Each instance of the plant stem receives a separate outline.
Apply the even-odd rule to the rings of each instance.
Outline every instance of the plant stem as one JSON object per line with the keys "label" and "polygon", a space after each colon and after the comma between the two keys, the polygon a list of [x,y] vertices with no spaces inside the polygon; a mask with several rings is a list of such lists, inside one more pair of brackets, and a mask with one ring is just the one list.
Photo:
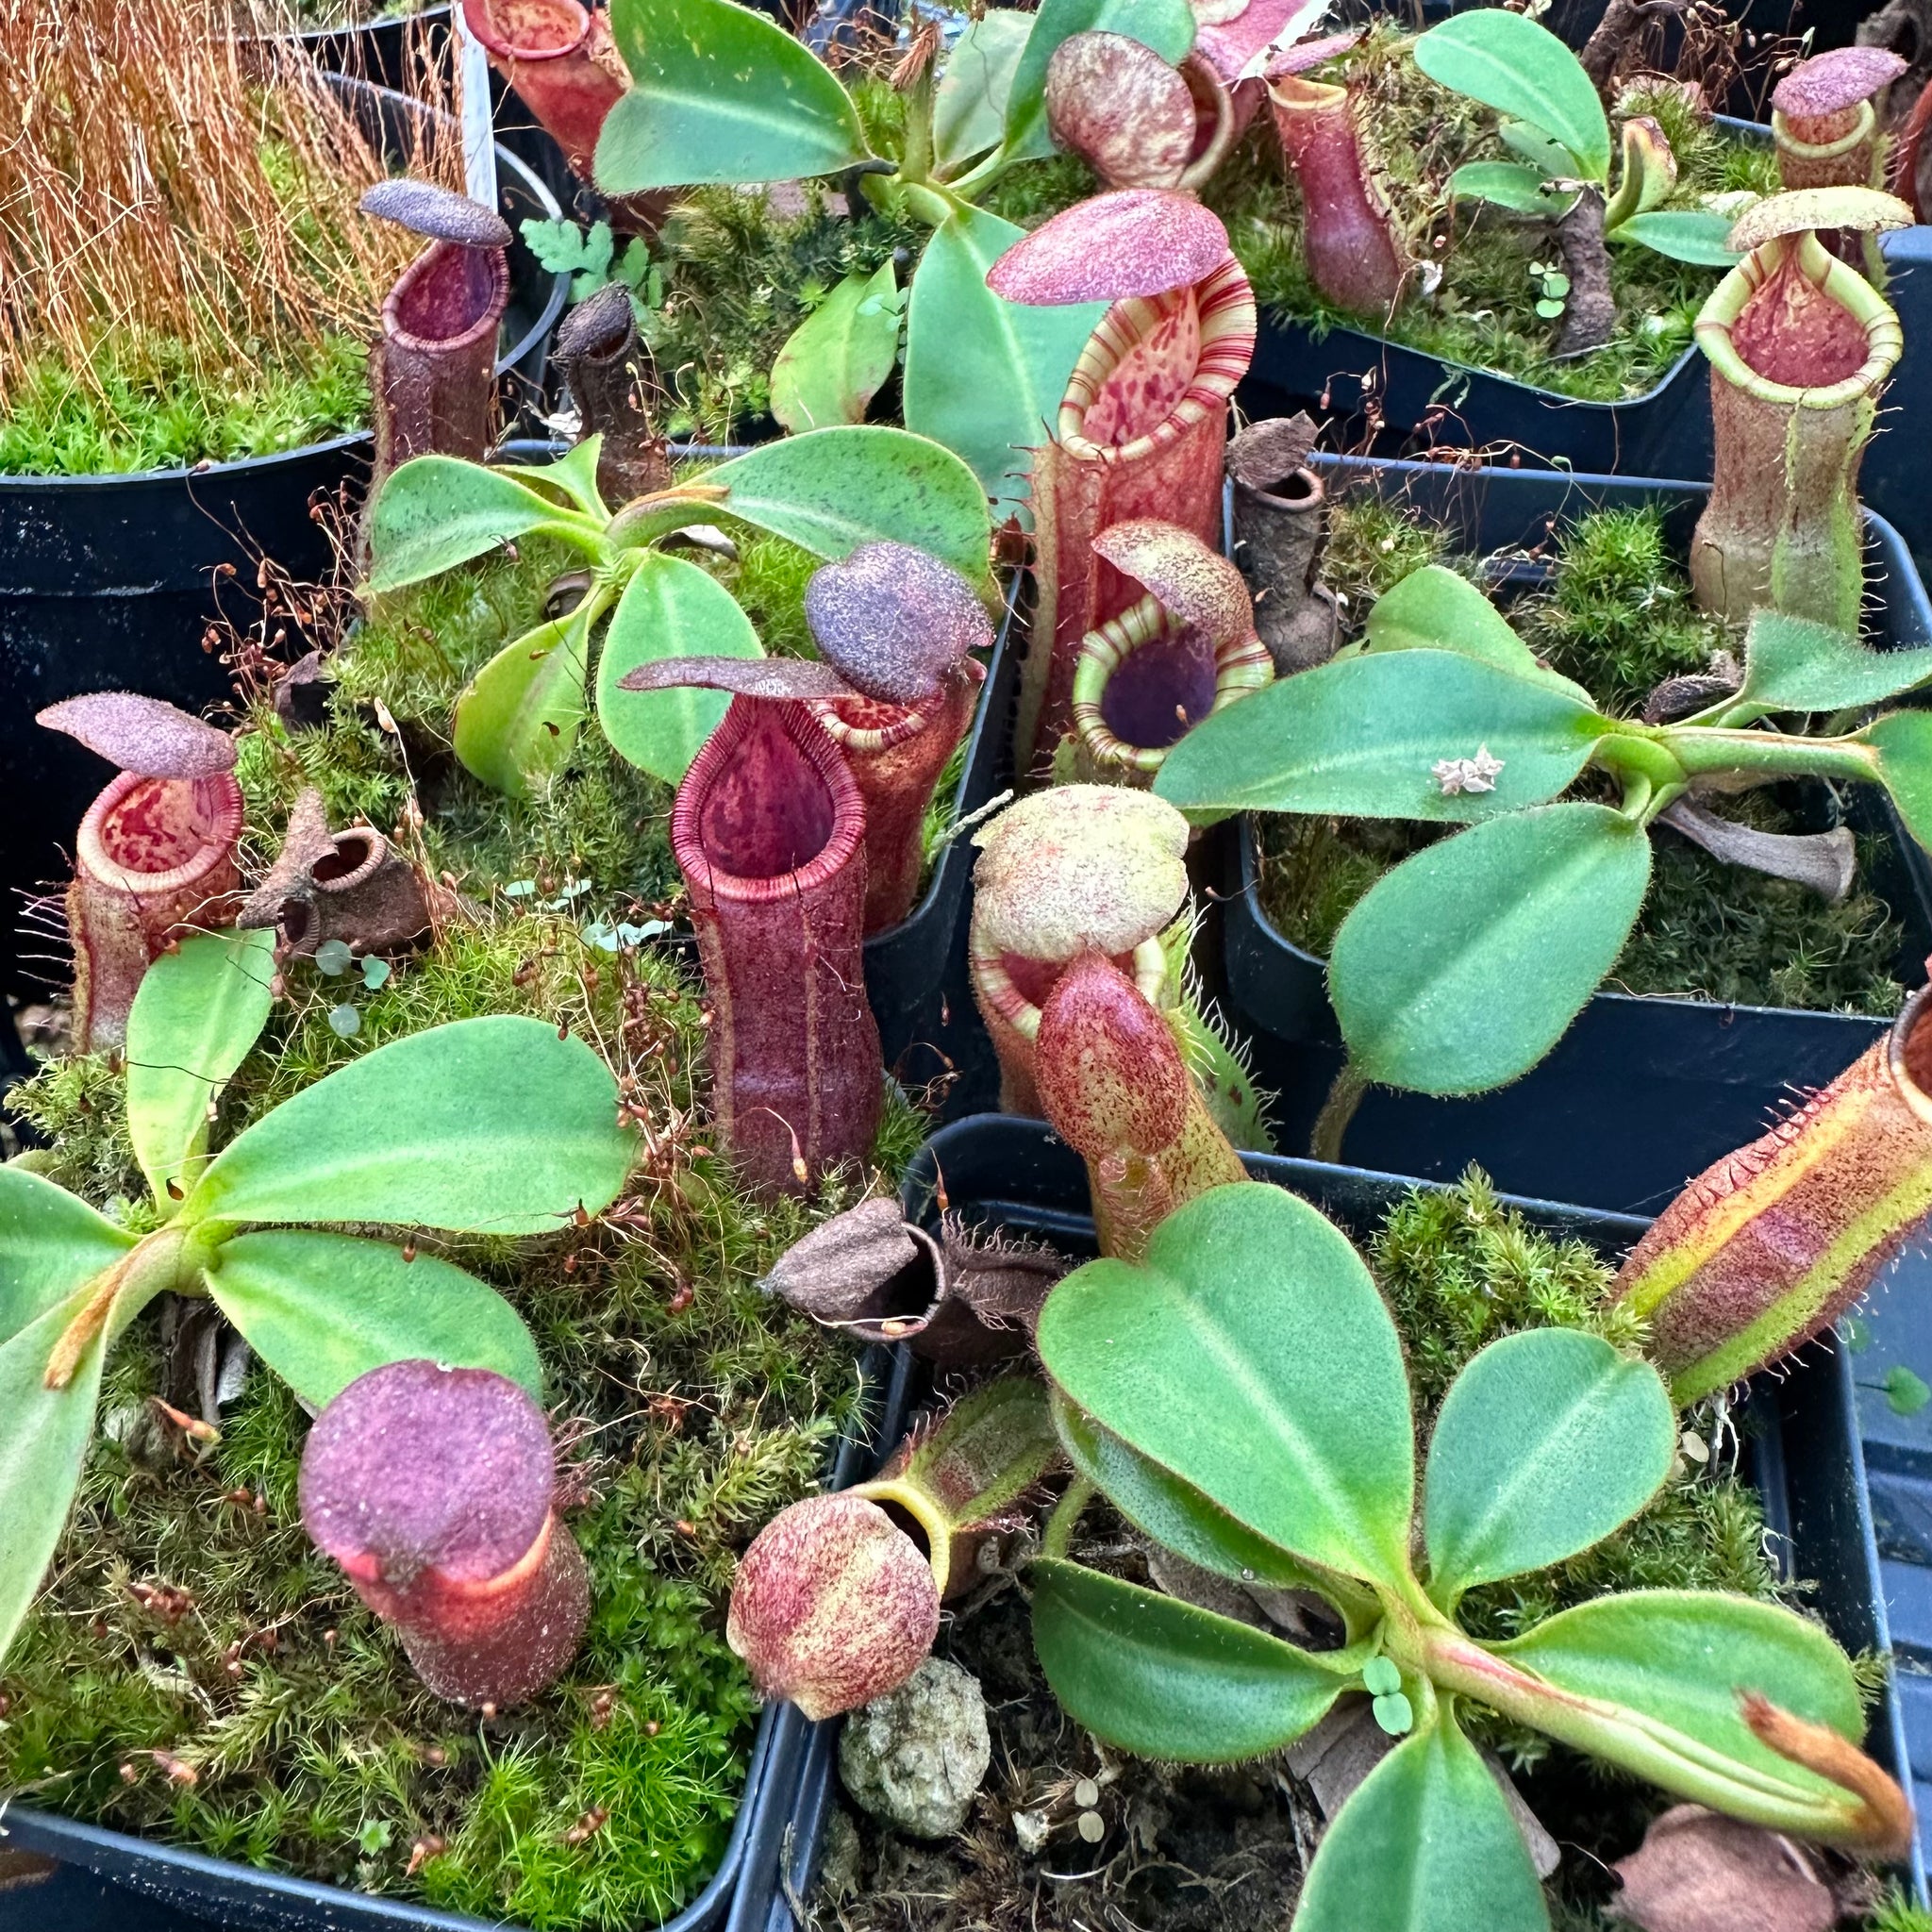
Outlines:
{"label": "plant stem", "polygon": [[907,185],[923,184],[929,180],[933,158],[932,129],[936,60],[926,58],[907,93],[905,143],[899,169],[900,180]]}
{"label": "plant stem", "polygon": [[1361,1100],[1371,1083],[1346,1062],[1337,1074],[1314,1124],[1310,1141],[1310,1158],[1328,1164],[1340,1165],[1342,1141]]}
{"label": "plant stem", "polygon": [[948,193],[962,203],[971,203],[993,185],[1014,164],[1002,145],[992,151],[963,175],[944,185]]}
{"label": "plant stem", "polygon": [[1073,1534],[1084,1510],[1098,1492],[1096,1486],[1085,1477],[1076,1475],[1055,1506],[1042,1531],[1041,1554],[1046,1557],[1066,1559],[1069,1556]]}
{"label": "plant stem", "polygon": [[1658,727],[1659,735],[1687,775],[1723,772],[1760,772],[1778,775],[1837,777],[1855,782],[1877,782],[1880,776],[1877,754],[1853,738],[1813,739],[1756,730],[1707,726],[1690,727]]}

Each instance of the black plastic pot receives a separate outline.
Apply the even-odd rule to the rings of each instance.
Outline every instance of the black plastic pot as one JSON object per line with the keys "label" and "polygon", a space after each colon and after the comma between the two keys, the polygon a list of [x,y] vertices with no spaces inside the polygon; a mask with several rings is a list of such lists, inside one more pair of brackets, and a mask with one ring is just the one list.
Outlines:
{"label": "black plastic pot", "polygon": [[[1874,1018],[1600,991],[1545,1060],[1514,1085],[1471,1099],[1445,1100],[1380,1089],[1365,1096],[1342,1143],[1348,1158],[1376,1169],[1450,1181],[1474,1160],[1511,1191],[1619,1211],[1654,1213],[1702,1168],[1760,1134],[1800,1093],[1829,1082],[1889,1024]],[[1290,943],[1261,911],[1253,822],[1242,820],[1221,828],[1219,885],[1224,898],[1214,973],[1236,1031],[1253,1044],[1257,1080],[1279,1094],[1274,1108],[1277,1145],[1301,1151],[1343,1056],[1320,959]],[[1596,508],[1663,504],[1670,534],[1684,543],[1708,487],[1644,480],[1317,458],[1332,487],[1367,487],[1402,499],[1456,532],[1456,547],[1479,553],[1543,541],[1550,525]],[[1887,902],[1906,930],[1897,969],[1907,984],[1922,984],[1932,940],[1932,864],[1897,824],[1887,801],[1861,788],[1851,799],[1851,824],[1891,834],[1887,861],[1863,881]],[[1932,608],[1897,532],[1874,517],[1868,521],[1868,624],[1876,644],[1894,646],[1932,642]]]}
{"label": "black plastic pot", "polygon": [[[1581,401],[1494,373],[1442,359],[1360,329],[1337,325],[1324,332],[1262,309],[1252,365],[1236,399],[1251,418],[1307,411],[1337,425],[1328,440],[1339,447],[1364,448],[1370,433],[1369,401],[1377,405],[1374,453],[1402,458],[1430,446],[1518,453],[1524,463],[1556,465],[1582,473],[1703,478],[1712,471],[1712,441],[1707,363],[1691,344],[1648,392],[1614,404]],[[1718,124],[1735,135],[1769,140],[1769,129],[1722,117]]]}
{"label": "black plastic pot", "polygon": [[[202,1855],[18,1806],[0,1808],[0,1848],[35,1852],[88,1872],[122,1890],[122,1914],[113,1924],[128,1926],[129,1891],[220,1926],[280,1932],[481,1932],[482,1921]],[[756,1818],[770,1802],[782,1806],[797,1781],[808,1727],[793,1706],[765,1709],[750,1754],[744,1792],[721,1865],[692,1904],[659,1926],[658,1932],[705,1932],[721,1923],[740,1880]],[[867,1393],[863,1421],[841,1437],[826,1487],[840,1491],[869,1475],[904,1429],[908,1387],[904,1354],[874,1347],[862,1359]],[[8,1904],[0,1902],[0,1924],[58,1928],[27,1903],[25,1919],[10,1919]],[[157,1917],[154,1932],[173,1932],[173,1917]]]}
{"label": "black plastic pot", "polygon": [[[1856,1414],[1851,1358],[1840,1349],[1814,1345],[1795,1371],[1755,1380],[1746,1402],[1734,1408],[1783,1572],[1817,1584],[1811,1602],[1847,1650],[1887,1652],[1890,1643]],[[1092,1235],[1085,1165],[1041,1124],[1004,1115],[957,1121],[930,1140],[908,1174],[904,1194],[908,1216],[931,1220],[939,1177],[951,1207],[975,1221],[1048,1239],[1070,1254],[1091,1254]],[[839,1720],[810,1726],[800,1782],[788,1806],[780,1785],[769,1784],[752,1826],[741,1887],[726,1924],[729,1932],[794,1932],[791,1898],[808,1897],[836,1779],[834,1761]],[[1396,1174],[1255,1155],[1245,1157],[1251,1175],[1302,1194],[1357,1238],[1371,1230],[1388,1207],[1415,1183]],[[1504,1197],[1534,1224],[1563,1237],[1584,1240],[1607,1258],[1617,1258],[1641,1234],[1645,1220],[1534,1199]],[[1907,1754],[1898,1698],[1890,1690],[1873,1712],[1867,1748],[1897,1776],[1907,1776]],[[1922,1892],[1924,1869],[1916,1847],[1909,1861],[1912,1886]]]}
{"label": "black plastic pot", "polygon": [[400,92],[410,92],[417,59],[440,54],[451,33],[451,6],[442,4],[356,24],[306,29],[294,35],[321,69],[364,79]]}
{"label": "black plastic pot", "polygon": [[[202,638],[219,609],[246,626],[253,609],[257,559],[267,555],[302,581],[325,577],[332,555],[309,504],[365,478],[373,439],[362,431],[280,454],[188,470],[68,477],[0,476],[0,793],[8,802],[0,834],[0,994],[31,995],[64,978],[64,964],[45,965],[46,942],[20,929],[21,899],[66,874],[64,853],[90,801],[113,774],[110,766],[68,739],[37,726],[35,713],[59,699],[104,689],[134,690],[196,710],[230,695],[229,678]],[[512,287],[498,368],[520,395],[541,389],[550,332],[566,298],[569,278],[545,272],[519,241],[510,249]],[[392,140],[426,108],[395,93],[346,78],[337,80],[373,134]],[[500,205],[508,217],[557,216],[555,198],[515,158],[498,150]]]}

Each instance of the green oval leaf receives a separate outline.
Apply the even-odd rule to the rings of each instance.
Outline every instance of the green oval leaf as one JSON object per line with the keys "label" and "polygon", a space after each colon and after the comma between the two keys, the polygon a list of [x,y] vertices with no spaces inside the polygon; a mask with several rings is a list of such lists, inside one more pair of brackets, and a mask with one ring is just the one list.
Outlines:
{"label": "green oval leaf", "polygon": [[[934,231],[910,285],[903,409],[907,426],[941,443],[966,460],[1001,514],[1018,513],[1029,526],[1031,454],[1049,441],[1073,368],[1108,305],[1034,306],[1009,303],[987,287],[986,271],[1024,231],[982,209],[958,209]],[[987,23],[1024,16],[989,13]]]}
{"label": "green oval leaf", "polygon": [[1030,1568],[1034,1643],[1041,1666],[1057,1698],[1074,1720],[1108,1743],[1143,1757],[1197,1763],[1236,1762],[1283,1748],[1319,1722],[1345,1688],[1354,1659],[1343,1653],[1310,1654],[1241,1623],[1059,1559],[1038,1559]]}
{"label": "green oval leaf", "polygon": [[[1621,1705],[1805,1793],[1832,1793],[1839,1788],[1771,1751],[1750,1730],[1740,1713],[1739,1693],[1753,1690],[1808,1722],[1827,1725],[1855,1743],[1864,1737],[1865,1718],[1849,1664],[1840,1649],[1820,1626],[1777,1605],[1706,1591],[1649,1591],[1602,1597],[1558,1613],[1519,1639],[1486,1647],[1565,1690]],[[1560,1707],[1553,1703],[1550,1730],[1560,1737]]]}
{"label": "green oval leaf", "polygon": [[708,474],[705,483],[728,489],[723,511],[794,542],[827,560],[841,560],[864,542],[890,539],[938,556],[977,585],[988,574],[991,532],[985,493],[962,458],[926,437],[891,426],[834,426],[768,442]]}
{"label": "green oval leaf", "polygon": [[1878,718],[1856,734],[1854,741],[1877,754],[1874,777],[1883,783],[1909,833],[1922,847],[1932,852],[1932,712],[1905,708]]}
{"label": "green oval leaf", "polygon": [[1384,875],[1353,908],[1336,935],[1329,970],[1329,992],[1355,1068],[1368,1080],[1440,1095],[1478,1092],[1518,1077],[1549,1052],[1615,963],[1643,903],[1650,876],[1651,848],[1646,832],[1606,806],[1566,802],[1497,818],[1426,848]]}
{"label": "green oval leaf", "polygon": [[370,519],[371,571],[368,589],[376,595],[433,577],[536,530],[546,529],[582,541],[600,525],[550,501],[507,474],[453,458],[433,455],[413,458],[393,472],[381,488]]}
{"label": "green oval leaf", "polygon": [[[610,515],[595,482],[602,440],[601,434],[591,434],[575,445],[562,457],[541,464],[517,465],[506,472],[527,486],[552,489],[566,497],[573,506],[602,523]],[[611,237],[608,223],[598,223],[592,232],[601,232],[607,267]]]}
{"label": "green oval leaf", "polygon": [[458,698],[455,710],[454,749],[461,764],[484,784],[510,798],[525,799],[569,762],[586,712],[587,625],[581,609],[543,625],[513,640],[483,666]]}
{"label": "green oval leaf", "polygon": [[1028,37],[1017,61],[1008,92],[1003,152],[1011,159],[1044,158],[1056,153],[1047,125],[1044,92],[1048,63],[1060,44],[1074,34],[1106,30],[1139,42],[1176,67],[1193,46],[1197,22],[1188,0],[1041,0]]}
{"label": "green oval leaf", "polygon": [[897,356],[900,323],[895,266],[890,258],[873,275],[850,273],[788,339],[773,366],[770,381],[772,414],[787,431],[798,433],[826,426],[862,423],[870,401],[892,371]]}
{"label": "green oval leaf", "polygon": [[1522,1833],[1493,1775],[1445,1710],[1384,1757],[1343,1806],[1321,1841],[1295,1914],[1293,1932],[1541,1932],[1549,1926],[1543,1893]]}
{"label": "green oval leaf", "polygon": [[1406,1575],[1414,1474],[1407,1384],[1394,1326],[1364,1265],[1343,1235],[1304,1200],[1261,1183],[1220,1186],[1174,1211],[1155,1233],[1141,1265],[1105,1259],[1082,1266],[1055,1288],[1041,1317],[1037,1346],[1049,1374],[1074,1402],[1146,1457],[1191,1485],[1249,1529],[1305,1559],[1353,1575],[1391,1584]]}
{"label": "green oval leaf", "polygon": [[419,1252],[411,1260],[389,1243],[329,1232],[279,1229],[242,1233],[223,1243],[206,1275],[210,1294],[265,1363],[307,1402],[319,1409],[359,1375],[396,1360],[425,1358],[458,1367],[488,1369],[514,1380],[537,1401],[542,1400],[542,1372],[534,1341],[521,1319],[501,1294],[445,1259]]}
{"label": "green oval leaf", "polygon": [[143,975],[128,1016],[126,1040],[126,1101],[128,1130],[138,1160],[157,1201],[165,1208],[184,1197],[203,1162],[208,1105],[250,1052],[272,1010],[275,932],[263,929],[192,936],[155,960]]}
{"label": "green oval leaf", "polygon": [[933,112],[933,150],[940,174],[950,176],[1001,142],[1013,76],[1033,25],[1033,15],[1014,9],[996,8],[968,25],[947,58],[935,93]]}
{"label": "green oval leaf", "polygon": [[1592,702],[1584,689],[1541,665],[1489,598],[1468,579],[1441,565],[1429,563],[1402,579],[1374,604],[1364,625],[1363,652],[1424,649],[1446,651],[1474,658],[1563,692],[1589,707]]}
{"label": "green oval leaf", "polygon": [[1518,119],[1547,134],[1570,153],[1576,176],[1600,183],[1607,181],[1611,151],[1609,126],[1596,91],[1577,58],[1554,33],[1524,15],[1488,7],[1453,16],[1424,33],[1414,43],[1413,58],[1420,70],[1437,83]]}
{"label": "green oval leaf", "polygon": [[1300,1561],[1246,1528],[1191,1485],[1144,1457],[1072,1403],[1059,1389],[1052,1391],[1054,1421],[1063,1448],[1077,1473],[1094,1484],[1127,1520],[1157,1542],[1197,1566],[1238,1582],[1253,1582],[1268,1588],[1324,1590],[1333,1582],[1328,1573]]}
{"label": "green oval leaf", "polygon": [[1447,183],[1452,198],[1483,200],[1525,214],[1553,219],[1564,213],[1574,197],[1558,192],[1545,192],[1543,173],[1530,166],[1505,162],[1469,162],[1456,169]]}
{"label": "green oval leaf", "polygon": [[636,1150],[636,1135],[616,1125],[616,1083],[603,1061],[584,1042],[533,1018],[498,1014],[433,1027],[382,1046],[304,1090],[246,1129],[207,1170],[183,1209],[190,1222],[376,1223],[509,1235],[554,1231],[581,1207],[597,1213],[620,1192]]}
{"label": "green oval leaf", "polygon": [[1441,1407],[1425,1466],[1424,1517],[1432,1597],[1447,1609],[1469,1587],[1556,1564],[1597,1543],[1643,1507],[1668,1476],[1676,1449],[1676,1413],[1659,1375],[1647,1362],[1628,1360],[1599,1336],[1553,1327],[1504,1337],[1479,1352],[1457,1378]]}
{"label": "green oval leaf", "polygon": [[23,1330],[125,1255],[135,1240],[75,1195],[29,1170],[0,1162],[0,1343]]}
{"label": "green oval leaf", "polygon": [[672,785],[677,784],[730,705],[728,693],[694,688],[638,692],[619,689],[623,677],[644,663],[670,657],[705,656],[753,658],[765,655],[749,619],[719,582],[689,559],[656,554],[645,557],[627,586],[608,627],[599,662],[596,699],[599,719],[613,747],[629,762]]}
{"label": "green oval leaf", "polygon": [[[1551,798],[1571,784],[1611,724],[1570,692],[1460,653],[1411,647],[1348,658],[1285,678],[1208,717],[1171,748],[1154,785],[1158,794],[1188,810],[1265,809],[1458,822],[1483,818]],[[1491,791],[1446,791],[1434,768],[1443,760],[1473,758],[1482,748],[1502,762]]]}
{"label": "green oval leaf", "polygon": [[46,1389],[43,1379],[48,1360],[59,1338],[94,1291],[91,1282],[45,1309],[0,1348],[0,1658],[5,1655],[32,1605],[56,1549],[73,1500],[92,1426],[104,1363],[104,1340],[97,1336],[84,1351],[73,1378],[61,1391]]}
{"label": "green oval leaf", "polygon": [[1635,242],[1671,259],[1697,265],[1725,268],[1735,265],[1742,257],[1726,243],[1731,227],[1730,219],[1706,211],[1663,209],[1636,213],[1607,232],[1607,239],[1620,243]]}
{"label": "green oval leaf", "polygon": [[1762,608],[1752,615],[1746,637],[1746,675],[1735,703],[1757,703],[1773,709],[1830,711],[1875,703],[1932,680],[1932,646],[1879,652],[1830,625]]}
{"label": "green oval leaf", "polygon": [[863,131],[851,99],[824,64],[771,18],[727,0],[612,0],[609,26],[633,84],[611,108],[597,141],[593,168],[596,187],[609,196],[708,183],[767,183],[834,173],[869,158]]}

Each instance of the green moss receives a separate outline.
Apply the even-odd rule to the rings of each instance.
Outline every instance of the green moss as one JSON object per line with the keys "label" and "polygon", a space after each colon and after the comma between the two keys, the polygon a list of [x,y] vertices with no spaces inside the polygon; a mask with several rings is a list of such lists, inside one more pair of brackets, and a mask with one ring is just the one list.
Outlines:
{"label": "green moss", "polygon": [[[1364,327],[1426,353],[1586,400],[1613,401],[1646,392],[1690,345],[1695,312],[1719,277],[1719,271],[1675,263],[1639,246],[1611,244],[1612,290],[1620,318],[1610,343],[1584,358],[1558,361],[1552,355],[1561,321],[1543,321],[1533,310],[1540,290],[1530,263],[1557,259],[1556,239],[1547,226],[1469,207],[1450,209],[1446,184],[1455,168],[1471,159],[1513,159],[1495,136],[1493,114],[1428,82],[1408,58],[1409,39],[1397,27],[1384,25],[1351,53],[1320,70],[1325,79],[1348,78],[1360,92],[1363,124],[1415,258],[1441,265],[1442,280],[1434,294],[1410,299],[1385,328],[1332,308],[1316,292],[1305,271],[1298,194],[1285,177],[1273,128],[1262,122],[1243,140],[1203,196],[1227,223],[1231,240],[1263,306],[1322,332],[1334,325]],[[1774,192],[1777,185],[1771,152],[1736,142],[1688,114],[1679,97],[1661,93],[1633,102],[1631,111],[1655,113],[1678,142],[1679,182],[1670,207],[1696,207],[1700,195],[1745,188]]]}
{"label": "green moss", "polygon": [[[361,1029],[344,1041],[326,1018],[343,989],[299,961],[287,970],[287,996],[225,1099],[217,1139],[386,1040],[475,1012],[524,1011],[564,1021],[612,1054],[656,1140],[618,1219],[541,1241],[458,1239],[441,1245],[509,1295],[536,1333],[576,1506],[567,1517],[590,1561],[595,1608],[587,1644],[564,1680],[528,1707],[482,1721],[425,1693],[393,1641],[302,1534],[294,1491],[305,1419],[284,1387],[258,1367],[202,1460],[179,1453],[146,1401],[162,1388],[157,1310],[142,1318],[115,1356],[75,1510],[44,1596],[0,1674],[0,1785],[64,1812],[217,1853],[541,1928],[617,1928],[656,1921],[688,1898],[716,1863],[735,1806],[754,1706],[719,1628],[736,1552],[774,1508],[811,1487],[856,1395],[851,1350],[766,1298],[756,1281],[822,1210],[851,1199],[860,1175],[829,1185],[819,1204],[748,1200],[698,1139],[704,1031],[700,1005],[672,959],[646,950],[610,957],[585,946],[572,916],[537,912],[456,927],[374,992],[354,990]],[[26,1087],[25,1105],[56,1134],[55,1174],[105,1207],[136,1186],[113,1064],[103,1057],[49,1067]],[[193,1609],[171,1624],[143,1608],[127,1585],[163,1581],[192,1592]],[[918,1135],[902,1104],[892,1118],[892,1159]]]}
{"label": "green moss", "polygon": [[[1653,834],[1654,870],[1643,913],[1607,985],[1630,992],[1699,996],[1723,1002],[1890,1015],[1905,997],[1895,972],[1904,935],[1879,897],[1859,888],[1836,907],[1795,884],[1720,862],[1666,828]],[[1697,610],[1657,509],[1593,511],[1563,528],[1556,539],[1548,582],[1509,606],[1511,623],[1539,655],[1581,684],[1613,715],[1638,715],[1648,693],[1667,677],[1704,670],[1729,641],[1723,627]],[[1417,823],[1270,814],[1259,817],[1262,908],[1288,941],[1325,958],[1342,920],[1378,877],[1443,833]],[[1443,531],[1367,492],[1338,503],[1324,575],[1347,595],[1346,622],[1357,626],[1377,595],[1424,562],[1441,561],[1475,574],[1479,559],[1447,556]],[[1726,799],[1723,814],[1769,832],[1807,830],[1774,791],[1760,790]],[[1860,840],[1859,876],[1868,878],[1878,855],[1874,841]]]}
{"label": "green moss", "polygon": [[1911,1903],[1903,1891],[1894,1887],[1888,1890],[1887,1894],[1874,1909],[1867,1923],[1871,1932],[1932,1932],[1932,1913]]}
{"label": "green moss", "polygon": [[231,358],[221,382],[209,382],[188,344],[125,332],[104,341],[85,379],[56,359],[34,360],[9,377],[5,413],[0,415],[0,475],[80,475],[138,472],[276,454],[361,427],[367,422],[369,404],[365,345],[341,335],[276,354],[258,343]]}

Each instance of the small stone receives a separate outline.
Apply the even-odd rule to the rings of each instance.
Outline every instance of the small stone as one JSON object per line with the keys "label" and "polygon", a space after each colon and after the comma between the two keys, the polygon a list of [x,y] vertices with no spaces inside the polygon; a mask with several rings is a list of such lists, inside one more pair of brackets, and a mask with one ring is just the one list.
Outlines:
{"label": "small stone", "polygon": [[1011,1814],[1016,1841],[1022,1854],[1029,1857],[1037,1855],[1046,1844],[1050,1832],[1050,1822],[1045,1812],[1037,1810],[1019,1810]]}
{"label": "small stone", "polygon": [[1076,1828],[1081,1839],[1088,1843],[1098,1844],[1105,1836],[1106,1828],[1104,1822],[1097,1811],[1088,1810],[1080,1813],[1077,1820]]}
{"label": "small stone", "polygon": [[904,1685],[850,1715],[840,1746],[840,1771],[846,1790],[859,1807],[910,1836],[941,1840],[963,1827],[973,1800],[991,1763],[991,1741],[979,1681],[951,1662],[929,1657]]}
{"label": "small stone", "polygon": [[834,1805],[829,1808],[821,1857],[819,1884],[821,1894],[836,1903],[858,1896],[863,1889],[862,1847],[858,1828],[844,1807]]}
{"label": "small stone", "polygon": [[1098,1784],[1092,1779],[1084,1777],[1075,1782],[1073,1794],[1075,1805],[1084,1809],[1091,1809],[1098,1806],[1100,1793]]}

